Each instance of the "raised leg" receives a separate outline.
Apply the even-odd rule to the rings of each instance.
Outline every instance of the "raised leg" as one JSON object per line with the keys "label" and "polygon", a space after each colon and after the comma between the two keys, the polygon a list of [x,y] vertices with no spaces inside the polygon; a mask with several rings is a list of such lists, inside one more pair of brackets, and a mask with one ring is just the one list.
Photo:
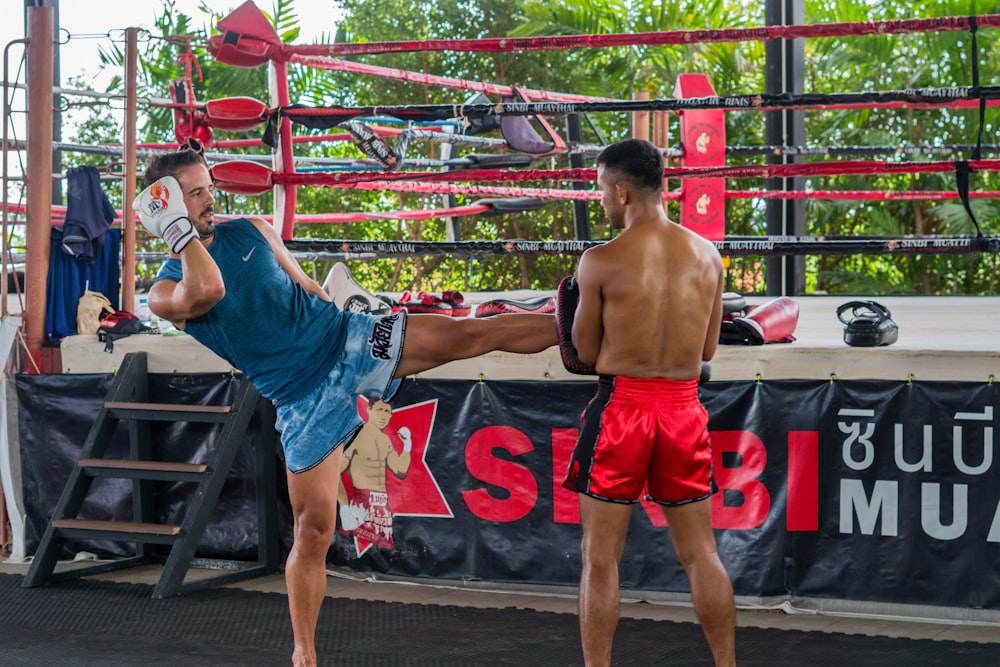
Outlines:
{"label": "raised leg", "polygon": [[500,351],[527,354],[540,352],[558,343],[554,316],[546,314],[515,314],[501,315],[485,319],[458,319],[440,315],[422,314],[408,315],[402,358],[396,376],[403,377],[428,370],[452,361],[475,357],[494,351]]}

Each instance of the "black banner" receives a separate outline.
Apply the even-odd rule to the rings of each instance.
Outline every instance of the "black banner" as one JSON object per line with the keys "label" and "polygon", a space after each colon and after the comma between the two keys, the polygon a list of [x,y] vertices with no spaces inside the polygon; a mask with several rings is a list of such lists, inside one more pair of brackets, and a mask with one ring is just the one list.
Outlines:
{"label": "black banner", "polygon": [[[710,381],[700,392],[711,417],[715,477],[720,490],[712,499],[719,549],[738,596],[788,596],[1000,610],[1000,464],[995,462],[997,387],[983,382],[804,381]],[[357,409],[370,426],[352,446],[358,454],[373,446],[383,459],[369,457],[367,469],[345,469],[346,503],[327,559],[333,564],[405,577],[571,586],[578,582],[580,529],[577,495],[560,487],[584,407],[597,387],[593,382],[528,382],[407,379],[392,405],[374,422],[362,401]],[[30,554],[73,464],[110,377],[68,376],[18,376],[24,494],[28,512]],[[633,513],[621,571],[621,586],[638,590],[687,592],[688,583],[674,552],[663,516],[656,504],[640,502]],[[231,475],[202,547],[213,556],[243,558],[255,537],[252,450],[249,445]],[[227,386],[227,375],[179,376],[154,389],[154,396],[204,403]],[[196,460],[206,434],[170,428],[156,435],[159,445]],[[87,511],[108,510],[129,516],[128,490],[104,486]],[[181,489],[164,489],[161,511],[166,517],[183,505]],[[285,498],[281,499],[282,537],[287,547],[290,536]],[[111,548],[104,545],[75,545],[79,548]]]}
{"label": "black banner", "polygon": [[[1000,474],[993,462],[996,388],[989,384],[874,381],[709,382],[701,392],[711,418],[715,478],[721,490],[712,500],[720,551],[738,595],[810,597],[1000,609]],[[329,556],[333,563],[405,576],[543,584],[576,584],[580,572],[578,497],[560,486],[575,438],[579,415],[595,388],[593,383],[422,381],[405,383],[385,431],[399,448],[395,431],[406,426],[413,440],[410,468],[401,480],[388,470],[386,484],[394,547],[381,547],[355,535],[338,535]],[[657,505],[642,502],[634,510],[620,577],[624,588],[685,592],[689,589]]]}

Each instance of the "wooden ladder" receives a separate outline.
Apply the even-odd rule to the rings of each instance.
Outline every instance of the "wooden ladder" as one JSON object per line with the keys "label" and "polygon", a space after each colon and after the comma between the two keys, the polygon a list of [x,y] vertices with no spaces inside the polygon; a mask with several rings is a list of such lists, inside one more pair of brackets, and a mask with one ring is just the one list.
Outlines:
{"label": "wooden ladder", "polygon": [[[159,598],[275,572],[278,568],[275,432],[273,428],[273,408],[245,378],[240,381],[232,405],[199,405],[150,403],[146,356],[144,352],[127,353],[118,371],[50,519],[22,586],[33,587],[56,581],[162,561],[165,565],[152,596]],[[184,580],[249,424],[255,414],[259,416],[259,433],[255,438],[258,535],[257,562],[199,559],[198,566],[213,569],[220,573],[189,582]],[[220,423],[217,442],[203,463],[153,461],[149,424],[155,421]],[[94,479],[100,477],[132,479],[133,521],[87,520],[76,518]],[[67,539],[101,539],[135,544],[134,557],[54,572],[58,556]],[[197,483],[181,525],[156,523],[152,484],[164,481]],[[120,420],[128,423],[130,454],[128,459],[104,458]],[[153,545],[172,545],[165,560],[155,555]]]}

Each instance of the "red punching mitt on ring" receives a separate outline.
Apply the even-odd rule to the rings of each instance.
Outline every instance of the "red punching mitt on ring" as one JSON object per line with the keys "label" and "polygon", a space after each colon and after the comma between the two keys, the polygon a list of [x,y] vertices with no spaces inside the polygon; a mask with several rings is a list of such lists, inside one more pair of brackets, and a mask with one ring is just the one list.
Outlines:
{"label": "red punching mitt on ring", "polygon": [[564,367],[571,373],[586,375],[597,375],[594,367],[581,361],[572,341],[572,327],[579,300],[579,288],[574,276],[570,275],[563,278],[558,287],[556,301],[556,320],[560,354]]}
{"label": "red punching mitt on ring", "polygon": [[794,332],[797,325],[799,310],[798,303],[787,297],[779,297],[754,308],[747,314],[721,323],[720,344],[762,345],[769,343],[785,343],[795,341]]}

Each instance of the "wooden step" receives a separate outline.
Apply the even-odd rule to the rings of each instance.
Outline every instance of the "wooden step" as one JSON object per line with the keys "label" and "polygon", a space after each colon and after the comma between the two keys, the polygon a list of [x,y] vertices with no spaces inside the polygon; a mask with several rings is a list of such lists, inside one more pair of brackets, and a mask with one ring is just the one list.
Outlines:
{"label": "wooden step", "polygon": [[224,422],[233,412],[234,408],[230,405],[200,405],[108,401],[103,404],[113,417],[120,419],[138,419],[155,421]]}
{"label": "wooden step", "polygon": [[[127,352],[81,449],[81,458],[74,467],[60,497],[54,517],[49,521],[22,586],[31,588],[51,580],[68,579],[140,565],[158,558],[159,551],[138,545],[162,545],[170,548],[163,572],[152,596],[156,598],[276,571],[279,557],[276,509],[275,432],[265,427],[274,418],[273,408],[245,379],[235,386],[231,405],[202,405],[148,402],[150,389],[145,352]],[[261,410],[261,434],[253,440],[257,464],[258,564],[232,570],[223,575],[186,583],[184,579],[243,440],[258,405]],[[215,423],[221,427],[202,463],[151,460],[153,429],[151,421]],[[92,478],[120,478],[132,480],[132,521],[76,518],[91,489]],[[62,548],[68,540],[106,540],[135,544],[135,557],[54,571]],[[159,518],[155,511],[155,481],[190,482],[197,485],[180,526],[153,522]],[[132,458],[104,458],[123,420],[132,420],[127,426],[130,453],[118,454]]]}
{"label": "wooden step", "polygon": [[181,533],[181,526],[170,524],[161,524],[133,522],[77,519],[52,519],[51,527],[64,537],[70,537],[92,539],[103,539],[152,543],[172,544]]}
{"label": "wooden step", "polygon": [[105,459],[85,458],[78,461],[78,465],[93,477],[102,477],[157,480],[166,481],[198,481],[209,469],[208,464],[198,463],[170,462],[124,459]]}

